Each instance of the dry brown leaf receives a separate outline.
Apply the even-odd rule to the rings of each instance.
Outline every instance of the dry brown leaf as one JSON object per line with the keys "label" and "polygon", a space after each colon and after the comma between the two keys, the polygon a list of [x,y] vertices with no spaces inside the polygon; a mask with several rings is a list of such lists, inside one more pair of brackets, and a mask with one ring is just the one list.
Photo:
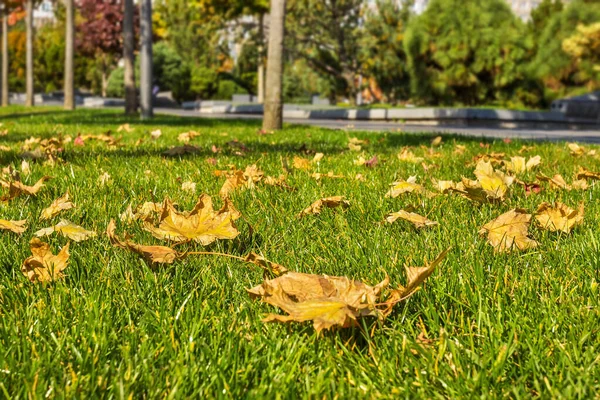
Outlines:
{"label": "dry brown leaf", "polygon": [[179,156],[189,154],[196,154],[200,152],[200,148],[196,146],[187,144],[186,144],[182,146],[176,146],[164,151],[163,151],[162,155],[167,156]]}
{"label": "dry brown leaf", "polygon": [[0,230],[8,230],[14,233],[20,234],[26,231],[27,227],[26,225],[27,221],[25,220],[19,220],[17,221],[0,219]]}
{"label": "dry brown leaf", "polygon": [[36,196],[41,189],[45,186],[44,182],[52,178],[48,176],[45,176],[40,179],[32,186],[28,186],[19,181],[10,182],[8,185],[9,193],[1,197],[0,201],[6,201],[11,200],[22,195]]}
{"label": "dry brown leaf", "polygon": [[454,154],[461,155],[465,153],[466,151],[466,146],[462,145],[455,145]]}
{"label": "dry brown leaf", "polygon": [[324,157],[324,153],[316,153],[311,162],[314,163],[319,163]]}
{"label": "dry brown leaf", "polygon": [[572,182],[574,184],[569,185],[560,174],[556,174],[551,178],[542,174],[538,174],[537,177],[540,181],[550,182],[550,189],[561,189],[569,191],[573,189],[580,190],[586,190],[588,187],[586,180],[576,180]]}
{"label": "dry brown leaf", "polygon": [[553,206],[546,202],[544,202],[539,206],[535,216],[536,220],[541,228],[554,232],[561,231],[565,233],[569,233],[577,226],[583,224],[584,212],[584,206],[582,202],[577,210],[573,209],[562,203],[558,202]]}
{"label": "dry brown leaf", "polygon": [[600,173],[587,170],[586,168],[580,167],[575,179],[580,180],[584,179],[589,180],[600,180]]}
{"label": "dry brown leaf", "polygon": [[286,183],[287,177],[286,175],[280,175],[278,178],[267,176],[264,178],[263,183],[269,186],[275,186],[280,187],[287,190],[295,190],[295,188],[291,186]]}
{"label": "dry brown leaf", "polygon": [[196,137],[200,136],[200,133],[199,133],[195,131],[187,131],[189,132],[185,132],[178,135],[178,140],[179,142],[188,143],[188,142]]}
{"label": "dry brown leaf", "polygon": [[29,162],[25,161],[27,160],[22,160],[21,167],[21,173],[26,176],[30,175],[31,174],[31,170]]}
{"label": "dry brown leaf", "polygon": [[45,220],[50,219],[58,215],[60,212],[71,209],[76,206],[70,201],[68,191],[64,195],[54,200],[49,207],[45,208],[41,213],[40,220]]}
{"label": "dry brown leaf", "polygon": [[345,200],[345,196],[334,196],[332,197],[322,198],[318,200],[313,203],[299,214],[298,217],[301,217],[312,214],[320,214],[323,207],[328,208],[334,208],[339,207],[346,208],[350,206],[349,201]]}
{"label": "dry brown leaf", "polygon": [[129,126],[131,125],[127,123],[122,125],[121,125],[117,128],[117,132],[121,132],[123,131],[129,133],[133,132],[134,130],[135,129]]}
{"label": "dry brown leaf", "polygon": [[30,243],[30,249],[33,255],[27,258],[23,263],[21,267],[22,273],[32,282],[50,282],[63,277],[63,271],[67,268],[69,259],[69,244],[65,245],[62,249],[56,256],[51,253],[49,245],[40,241],[39,239],[33,238]]}
{"label": "dry brown leaf", "polygon": [[120,216],[120,220],[123,222],[129,223],[135,220],[139,220],[144,221],[151,222],[153,218],[158,215],[162,212],[163,203],[145,202],[136,208],[135,213],[133,210],[131,204],[128,207]]}
{"label": "dry brown leaf", "polygon": [[433,147],[437,147],[441,144],[443,139],[442,136],[438,136],[431,141],[431,146]]}
{"label": "dry brown leaf", "polygon": [[227,197],[231,191],[241,188],[245,188],[249,189],[254,188],[256,183],[260,182],[264,176],[264,172],[259,169],[256,165],[251,165],[246,167],[245,171],[238,170],[234,168],[229,171],[225,171],[227,178],[219,193],[221,197]]}
{"label": "dry brown leaf", "polygon": [[182,183],[181,189],[188,192],[195,193],[196,191],[196,183],[189,181],[187,181]]}
{"label": "dry brown leaf", "polygon": [[392,186],[385,196],[395,198],[402,194],[407,193],[423,193],[425,190],[423,186],[416,183],[416,176],[410,176],[406,181],[402,180],[394,182],[389,186]]}
{"label": "dry brown leaf", "polygon": [[54,226],[46,228],[41,229],[33,234],[38,237],[48,236],[55,232],[59,233],[71,239],[76,242],[83,241],[96,236],[95,232],[87,230],[80,226],[73,224],[66,220],[62,220]]}
{"label": "dry brown leaf", "polygon": [[568,147],[572,156],[580,156],[585,155],[586,151],[586,149],[582,146],[581,146],[576,143],[567,143],[567,147]]}
{"label": "dry brown leaf", "polygon": [[158,130],[151,131],[150,134],[152,140],[157,140],[162,134],[162,133],[161,129],[156,129]]}
{"label": "dry brown leaf", "polygon": [[413,212],[408,211],[404,210],[400,210],[400,211],[389,214],[386,218],[386,222],[391,223],[395,222],[396,220],[401,219],[411,222],[416,228],[423,228],[438,225],[438,222],[432,221],[427,218]]}
{"label": "dry brown leaf", "polygon": [[483,226],[479,232],[480,235],[487,235],[488,241],[498,252],[509,252],[515,249],[524,250],[534,248],[539,244],[528,237],[528,230],[532,216],[522,209],[514,209],[505,213]]}
{"label": "dry brown leaf", "polygon": [[343,277],[309,274],[294,272],[288,272],[277,278],[265,281],[260,285],[248,290],[251,297],[272,305],[281,309],[289,315],[270,314],[262,321],[267,322],[297,322],[312,321],[317,334],[323,330],[338,327],[345,328],[357,325],[357,319],[371,315],[382,320],[390,314],[395,304],[414,293],[446,255],[447,251],[441,254],[433,263],[421,268],[406,267],[408,282],[406,287],[390,290],[388,298],[383,302],[389,282],[388,277],[374,287],[359,281]]}
{"label": "dry brown leaf", "polygon": [[436,189],[440,192],[445,194],[449,192],[453,189],[457,189],[457,185],[455,182],[446,180],[442,180],[432,179],[432,182],[435,188]]}
{"label": "dry brown leaf", "polygon": [[307,170],[311,169],[312,165],[311,166],[311,161],[305,158],[300,157],[298,156],[294,156],[292,164],[293,168],[303,170]]}
{"label": "dry brown leaf", "polygon": [[211,197],[207,195],[202,195],[193,209],[189,212],[180,212],[175,209],[172,203],[169,199],[165,199],[158,228],[147,222],[144,222],[144,229],[150,232],[155,238],[177,242],[185,242],[194,241],[206,246],[218,239],[233,239],[239,235],[239,232],[235,226],[234,221],[240,218],[241,214],[235,208],[229,199],[225,199],[224,206],[216,212],[213,208]]}
{"label": "dry brown leaf", "polygon": [[531,170],[541,164],[541,157],[539,156],[531,157],[528,161],[524,157],[516,156],[515,157],[511,157],[511,161],[504,161],[505,166],[507,170],[516,174],[520,174]]}
{"label": "dry brown leaf", "polygon": [[141,256],[152,264],[170,264],[179,259],[185,257],[185,253],[180,253],[173,249],[165,246],[148,246],[137,244],[127,239],[128,235],[125,233],[126,240],[120,239],[115,233],[116,227],[115,222],[112,218],[108,225],[106,233],[112,245],[124,249],[131,251]]}
{"label": "dry brown leaf", "polygon": [[397,156],[399,160],[416,164],[421,162],[424,161],[424,157],[416,157],[413,152],[408,149],[410,148],[405,147]]}

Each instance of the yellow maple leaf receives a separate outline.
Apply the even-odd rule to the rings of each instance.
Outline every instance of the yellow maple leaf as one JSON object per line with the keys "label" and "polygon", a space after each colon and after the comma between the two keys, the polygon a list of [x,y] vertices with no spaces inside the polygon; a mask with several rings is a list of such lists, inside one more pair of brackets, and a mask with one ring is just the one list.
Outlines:
{"label": "yellow maple leaf", "polygon": [[386,216],[386,222],[392,223],[399,219],[402,219],[412,223],[416,228],[423,228],[438,225],[438,222],[432,221],[427,218],[420,215],[416,213],[404,210],[400,210],[400,211],[392,213]]}
{"label": "yellow maple leaf", "polygon": [[76,242],[84,241],[97,235],[95,232],[87,230],[80,226],[74,224],[66,220],[62,220],[54,226],[46,228],[41,229],[33,234],[38,237],[48,236],[55,232],[60,233],[60,234],[69,238]]}
{"label": "yellow maple leaf", "polygon": [[320,214],[323,208],[334,208],[339,207],[346,208],[350,206],[349,201],[345,200],[344,196],[331,196],[333,197],[322,198],[316,201],[302,211],[297,217],[301,217],[312,214]]}
{"label": "yellow maple leaf", "polygon": [[578,209],[573,209],[558,201],[554,206],[544,201],[538,208],[535,215],[535,218],[541,228],[554,232],[561,231],[565,233],[569,233],[577,226],[583,224],[584,212],[584,207],[583,203],[580,204]]}
{"label": "yellow maple leaf", "polygon": [[50,282],[63,277],[63,271],[68,267],[69,253],[69,244],[63,247],[61,251],[57,255],[53,255],[50,250],[50,246],[46,243],[41,242],[38,238],[33,238],[30,243],[30,248],[33,256],[27,258],[23,263],[21,267],[22,272],[31,282]]}
{"label": "yellow maple leaf", "polygon": [[392,183],[390,189],[385,196],[395,198],[402,194],[407,193],[423,193],[425,190],[423,186],[416,183],[416,176],[410,176],[406,181],[402,180]]}
{"label": "yellow maple leaf", "polygon": [[70,201],[68,191],[64,195],[54,200],[49,207],[45,208],[41,213],[40,220],[45,220],[53,218],[61,212],[67,210],[74,208],[74,204]]}
{"label": "yellow maple leaf", "polygon": [[3,230],[8,230],[14,233],[20,234],[26,231],[27,227],[26,225],[27,221],[25,220],[19,220],[17,221],[0,219],[0,229]]}
{"label": "yellow maple leaf", "polygon": [[523,250],[534,248],[539,244],[528,237],[528,230],[532,216],[522,209],[514,209],[505,213],[483,226],[479,232],[481,236],[487,234],[488,242],[499,252],[509,252],[516,249]]}
{"label": "yellow maple leaf", "polygon": [[144,229],[150,232],[155,238],[177,242],[183,242],[194,241],[206,246],[218,239],[233,239],[239,235],[239,232],[235,226],[234,221],[240,218],[241,214],[235,208],[229,199],[225,199],[224,206],[216,212],[213,208],[211,196],[206,195],[202,195],[193,209],[189,212],[180,212],[175,209],[172,203],[169,199],[165,199],[160,219],[159,225],[156,227],[148,222],[144,222]]}

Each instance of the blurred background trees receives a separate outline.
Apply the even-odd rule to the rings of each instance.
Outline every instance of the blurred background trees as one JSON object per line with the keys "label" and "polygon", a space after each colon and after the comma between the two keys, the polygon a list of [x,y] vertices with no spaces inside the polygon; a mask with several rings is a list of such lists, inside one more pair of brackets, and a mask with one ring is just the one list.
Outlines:
{"label": "blurred background trees", "polygon": [[[546,108],[554,98],[600,90],[600,2],[595,0],[544,0],[526,23],[514,15],[505,0],[432,0],[421,15],[413,14],[413,0],[288,0],[284,57],[283,95],[286,102],[309,103],[313,94],[329,99],[334,103],[353,103],[362,100],[370,103],[467,106],[489,105],[516,108]],[[268,0],[155,0],[153,16],[155,46],[153,68],[155,85],[179,101],[198,99],[230,99],[233,94],[257,95],[263,80],[268,32]],[[76,17],[75,87],[95,93],[123,97],[123,0],[75,0]],[[34,83],[36,92],[60,91],[64,87],[65,15],[62,0],[53,1],[55,20],[35,27]],[[10,4],[8,41],[9,87],[12,92],[24,92],[26,72],[26,31],[23,1],[0,2]],[[135,26],[139,29],[139,11],[135,6]],[[140,50],[137,39],[135,53]]]}

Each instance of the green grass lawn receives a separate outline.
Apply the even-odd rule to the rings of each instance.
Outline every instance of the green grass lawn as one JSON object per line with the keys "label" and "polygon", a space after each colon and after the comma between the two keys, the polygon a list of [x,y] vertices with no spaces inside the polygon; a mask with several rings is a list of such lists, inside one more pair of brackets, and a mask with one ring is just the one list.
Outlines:
{"label": "green grass lawn", "polygon": [[[546,183],[540,193],[527,196],[521,186],[513,185],[505,203],[478,205],[456,194],[434,196],[407,194],[394,199],[383,197],[393,181],[413,175],[432,192],[431,178],[459,180],[463,176],[473,179],[474,155],[502,151],[507,159],[516,155],[543,157],[537,173],[562,174],[569,183],[580,165],[600,173],[599,156],[572,157],[565,143],[503,142],[445,135],[436,157],[428,154],[433,135],[347,132],[291,125],[275,135],[258,135],[259,123],[157,116],[151,123],[126,118],[116,111],[81,110],[74,113],[39,108],[32,112],[16,107],[0,111],[1,129],[8,129],[0,144],[11,149],[0,153],[1,167],[21,168],[21,147],[27,138],[107,132],[123,137],[121,146],[112,148],[89,139],[82,148],[67,143],[55,167],[31,161],[31,174],[21,178],[30,185],[46,174],[53,177],[36,197],[20,197],[0,205],[0,219],[28,221],[28,230],[21,235],[0,230],[0,393],[7,398],[75,397],[150,398],[463,398],[486,397],[597,398],[600,388],[600,184],[583,191],[550,190]],[[294,271],[351,277],[373,285],[389,274],[392,287],[406,282],[404,264],[421,265],[452,245],[446,260],[415,295],[400,304],[382,324],[367,318],[359,327],[316,333],[311,323],[267,324],[260,321],[268,313],[279,312],[272,306],[250,299],[245,290],[263,282],[262,271],[235,260],[211,256],[190,256],[169,266],[152,268],[138,256],[112,246],[104,233],[110,219],[115,217],[120,235],[125,229],[141,244],[162,244],[137,223],[127,226],[118,217],[129,206],[169,198],[188,211],[203,192],[212,196],[217,207],[223,204],[218,195],[225,178],[213,175],[213,170],[257,164],[268,176],[283,174],[282,160],[299,156],[311,159],[316,151],[325,156],[310,172],[294,170],[286,180],[296,191],[261,185],[252,190],[236,190],[230,198],[244,218],[236,223],[241,233],[235,240],[220,240],[209,246],[186,244],[180,250],[221,252],[241,256],[253,251]],[[477,232],[484,224],[516,206],[534,212],[542,201],[586,204],[584,224],[568,235],[548,232],[532,224],[529,234],[541,244],[536,250],[499,254]],[[99,233],[96,238],[70,245],[71,256],[65,279],[47,285],[28,282],[19,267],[30,254],[29,243],[35,231],[55,224],[62,218]],[[440,225],[419,232],[406,222],[382,224],[386,214],[410,205]],[[343,195],[351,202],[349,209],[325,209],[321,215],[297,219],[297,214],[320,197]],[[167,158],[160,152],[178,144],[177,134],[193,129],[202,134],[190,142],[201,149],[198,154]],[[76,207],[49,221],[39,221],[41,211],[68,190]],[[427,164],[401,162],[396,155],[407,146]],[[43,238],[56,254],[69,240],[56,234]],[[361,154],[366,160],[376,155],[380,162],[373,169],[353,164]],[[370,141],[358,152],[347,149],[351,136]],[[348,178],[315,180],[310,173],[331,171]],[[128,121],[136,131],[116,134],[118,126]],[[185,181],[196,182],[196,194],[180,189]],[[148,132],[160,128],[163,136],[153,142]],[[105,186],[97,180],[105,171],[111,178]],[[519,176],[525,181],[534,181],[536,171]],[[456,145],[467,146],[464,154],[455,154]],[[239,156],[240,142],[248,149]],[[520,155],[522,145],[533,146]],[[361,173],[365,181],[353,179]]]}

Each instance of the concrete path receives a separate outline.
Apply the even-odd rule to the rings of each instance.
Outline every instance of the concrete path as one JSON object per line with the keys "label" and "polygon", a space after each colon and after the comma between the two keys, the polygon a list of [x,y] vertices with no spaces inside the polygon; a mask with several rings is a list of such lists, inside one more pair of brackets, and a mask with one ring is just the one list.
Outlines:
{"label": "concrete path", "polygon": [[[568,130],[564,129],[548,130],[522,129],[513,129],[482,127],[446,126],[408,125],[395,122],[377,121],[361,121],[333,120],[285,119],[285,123],[315,126],[333,129],[368,131],[399,131],[413,133],[430,132],[456,134],[474,137],[497,138],[514,138],[557,141],[574,141],[590,143],[600,143],[600,130]],[[165,114],[178,116],[214,119],[246,119],[251,120],[262,119],[262,115],[220,114],[202,114],[196,111],[176,109],[156,108],[155,112],[159,114]]]}

